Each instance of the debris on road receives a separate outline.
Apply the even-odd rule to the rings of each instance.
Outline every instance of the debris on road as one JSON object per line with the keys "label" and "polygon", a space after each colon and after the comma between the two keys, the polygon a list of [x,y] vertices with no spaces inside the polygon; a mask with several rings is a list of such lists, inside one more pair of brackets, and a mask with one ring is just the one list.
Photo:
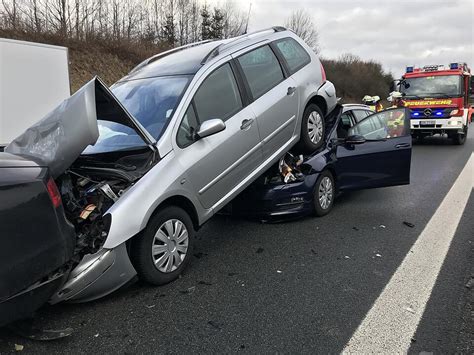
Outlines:
{"label": "debris on road", "polygon": [[185,294],[190,294],[194,292],[196,288],[197,287],[193,286],[185,290],[180,290],[180,293]]}
{"label": "debris on road", "polygon": [[386,227],[385,225],[381,224],[379,227],[383,229],[387,228]]}
{"label": "debris on road", "polygon": [[404,309],[413,314],[415,314],[416,313],[414,309],[411,307],[409,306]]}
{"label": "debris on road", "polygon": [[154,303],[153,305],[148,305],[146,306],[149,310],[150,309],[155,307]]}
{"label": "debris on road", "polygon": [[99,336],[99,333],[98,333],[93,336],[96,338],[100,337]]}
{"label": "debris on road", "polygon": [[377,257],[381,257],[382,255],[378,253],[376,253],[375,256]]}
{"label": "debris on road", "polygon": [[277,270],[277,273],[282,273],[282,271],[281,270]]}
{"label": "debris on road", "polygon": [[403,224],[411,228],[413,228],[416,226],[414,224],[406,221],[404,221]]}
{"label": "debris on road", "polygon": [[227,276],[235,276],[239,274],[235,272],[231,272],[227,274],[229,275]]}
{"label": "debris on road", "polygon": [[213,283],[201,280],[201,281],[198,282],[199,284],[208,286],[212,286],[213,284]]}
{"label": "debris on road", "polygon": [[208,324],[212,326],[214,328],[219,330],[221,329],[221,325],[218,323],[211,320],[212,321],[208,321]]}
{"label": "debris on road", "polygon": [[15,322],[9,325],[8,329],[17,335],[25,338],[37,341],[49,341],[58,339],[70,336],[73,332],[73,328],[69,328],[58,330],[48,330],[40,329],[36,328],[33,324],[33,319],[28,319]]}
{"label": "debris on road", "polygon": [[15,351],[22,351],[24,348],[24,346],[19,344],[15,344],[14,347],[15,347]]}
{"label": "debris on road", "polygon": [[358,228],[354,226],[355,227],[352,227],[353,230],[358,231],[359,231],[359,228]]}
{"label": "debris on road", "polygon": [[317,255],[317,252],[313,249],[311,249],[311,253],[315,255]]}
{"label": "debris on road", "polygon": [[259,254],[263,252],[265,250],[263,248],[259,247],[256,251],[257,254]]}
{"label": "debris on road", "polygon": [[465,287],[469,289],[473,288],[474,286],[474,276],[471,276],[468,282],[466,283]]}
{"label": "debris on road", "polygon": [[350,257],[346,255],[343,257],[346,259],[350,259]]}

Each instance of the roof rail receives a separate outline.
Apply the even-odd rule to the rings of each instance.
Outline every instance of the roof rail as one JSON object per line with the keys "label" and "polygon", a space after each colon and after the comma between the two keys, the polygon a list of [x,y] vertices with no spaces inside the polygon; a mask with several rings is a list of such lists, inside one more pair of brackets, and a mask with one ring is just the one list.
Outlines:
{"label": "roof rail", "polygon": [[203,65],[209,60],[215,57],[221,53],[225,50],[230,48],[241,42],[246,39],[250,38],[255,35],[263,33],[272,31],[272,33],[280,32],[288,30],[282,26],[275,26],[273,27],[267,28],[249,33],[244,34],[233,38],[227,43],[222,43],[215,48],[210,51],[203,59],[201,63]]}
{"label": "roof rail", "polygon": [[153,62],[170,54],[189,48],[207,43],[214,41],[209,39],[208,40],[204,40],[192,43],[177,47],[171,49],[157,54],[143,61],[131,70],[130,74],[131,73],[139,69],[144,66]]}

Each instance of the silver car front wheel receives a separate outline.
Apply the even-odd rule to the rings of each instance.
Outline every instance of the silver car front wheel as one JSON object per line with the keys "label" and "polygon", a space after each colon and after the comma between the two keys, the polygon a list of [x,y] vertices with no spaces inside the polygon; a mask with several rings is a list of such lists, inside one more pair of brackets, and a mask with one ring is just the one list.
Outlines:
{"label": "silver car front wheel", "polygon": [[189,262],[192,255],[195,231],[193,223],[188,212],[177,206],[166,206],[158,211],[153,215],[144,231],[135,237],[132,241],[130,248],[130,257],[140,279],[154,285],[162,285],[172,281],[179,277],[179,276]]}
{"label": "silver car front wheel", "polygon": [[176,219],[170,219],[163,223],[158,230],[155,235],[152,246],[152,255],[157,269],[164,273],[174,272],[181,264],[184,260],[186,256],[188,248],[188,232],[184,223]]}

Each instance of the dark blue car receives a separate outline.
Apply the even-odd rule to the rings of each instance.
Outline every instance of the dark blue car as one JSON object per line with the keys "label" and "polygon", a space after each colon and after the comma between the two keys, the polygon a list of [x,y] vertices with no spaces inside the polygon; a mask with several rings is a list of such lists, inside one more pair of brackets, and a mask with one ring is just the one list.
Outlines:
{"label": "dark blue car", "polygon": [[[264,220],[279,220],[288,217],[297,217],[313,213],[321,217],[331,211],[336,195],[344,191],[410,184],[411,144],[409,113],[406,108],[396,108],[374,113],[365,105],[338,105],[327,118],[325,143],[321,149],[301,160],[298,156],[288,155],[276,166],[271,169],[233,201],[229,208],[231,213],[237,215],[252,215]],[[287,164],[292,172],[290,182],[285,183],[281,166]]]}

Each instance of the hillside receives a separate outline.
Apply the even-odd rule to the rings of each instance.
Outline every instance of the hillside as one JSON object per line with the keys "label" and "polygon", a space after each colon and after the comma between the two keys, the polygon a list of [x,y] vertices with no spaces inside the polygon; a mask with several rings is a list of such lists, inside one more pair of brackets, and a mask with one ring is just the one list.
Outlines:
{"label": "hillside", "polygon": [[0,29],[0,38],[7,38],[27,41],[31,41],[68,47],[69,51],[69,64],[71,88],[72,92],[74,92],[95,75],[100,76],[109,86],[128,73],[131,69],[143,60],[163,50],[161,47],[144,43],[128,43],[125,41],[117,42],[95,39],[97,40],[87,42],[70,39],[64,39],[58,36],[50,35],[37,35]]}
{"label": "hillside", "polygon": [[[65,39],[56,35],[36,34],[0,29],[0,37],[31,41],[64,46],[69,47],[70,75],[72,93],[97,74],[110,86],[126,74],[136,65],[145,59],[164,50],[166,46],[160,46],[145,42],[110,41],[101,39],[96,39],[87,42],[74,39]],[[393,79],[390,74],[384,73],[381,64],[370,61],[364,61],[352,55],[345,55],[337,59],[322,59],[327,74],[327,78],[335,84],[338,96],[343,98],[344,102],[359,102],[364,95],[378,95],[383,98],[387,96],[390,83]]]}

